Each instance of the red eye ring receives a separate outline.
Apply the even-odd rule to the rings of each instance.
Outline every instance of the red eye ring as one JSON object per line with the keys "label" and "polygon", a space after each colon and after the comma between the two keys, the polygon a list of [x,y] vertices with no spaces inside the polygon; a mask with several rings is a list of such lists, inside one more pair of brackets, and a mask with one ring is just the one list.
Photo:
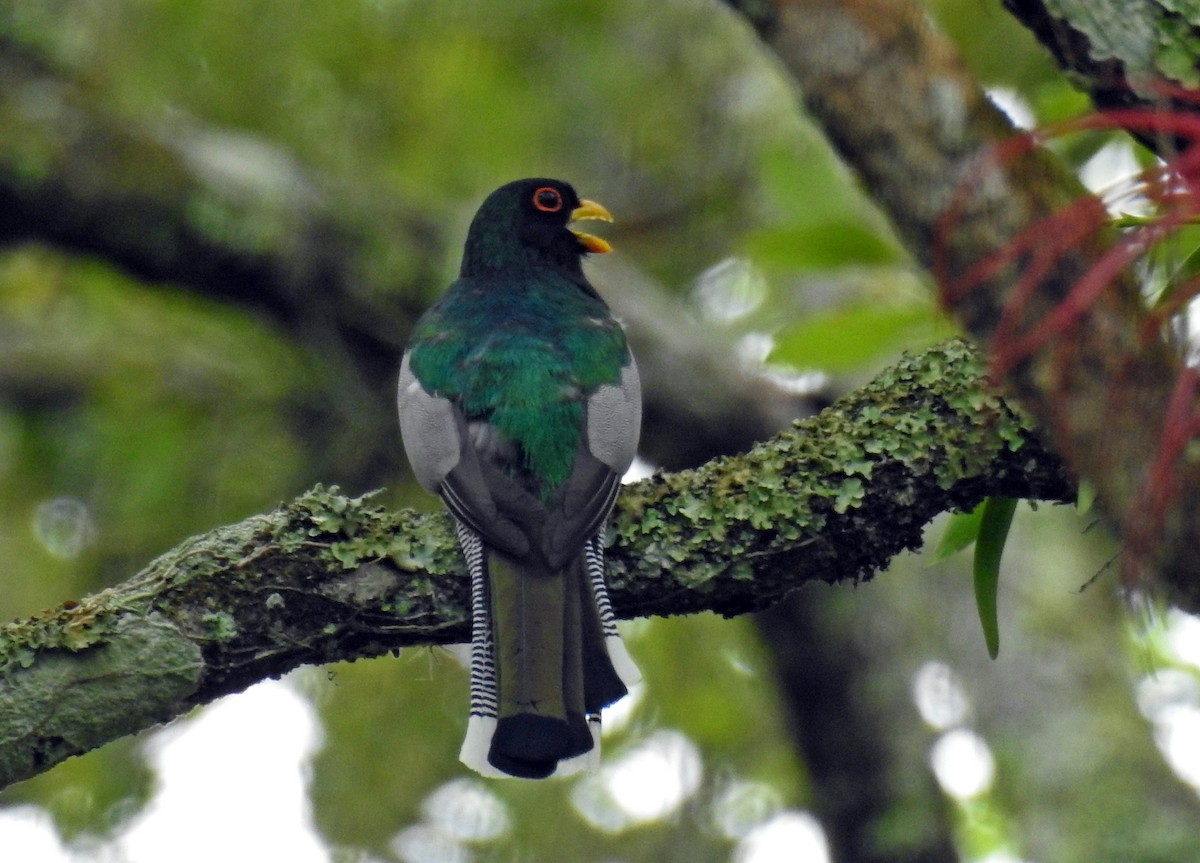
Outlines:
{"label": "red eye ring", "polygon": [[532,200],[533,206],[537,209],[543,212],[552,213],[559,212],[563,207],[563,201],[562,196],[558,189],[551,187],[540,187],[533,193]]}

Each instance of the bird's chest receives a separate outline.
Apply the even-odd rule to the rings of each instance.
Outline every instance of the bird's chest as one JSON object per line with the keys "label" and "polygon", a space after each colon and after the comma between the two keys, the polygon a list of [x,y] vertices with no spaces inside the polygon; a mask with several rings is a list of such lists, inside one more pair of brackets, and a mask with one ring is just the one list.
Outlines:
{"label": "bird's chest", "polygon": [[617,382],[628,355],[623,333],[602,305],[556,302],[542,297],[473,290],[445,309],[413,355],[414,369],[428,390],[453,402],[466,419],[473,445],[479,455],[550,495],[569,475],[586,428],[588,398],[604,385]]}
{"label": "bird's chest", "polygon": [[583,402],[588,394],[619,369],[623,346],[610,345],[608,315],[589,315],[543,302],[521,302],[518,298],[503,304],[486,304],[460,335],[461,352],[455,363],[462,407],[471,418],[497,411],[543,413]]}
{"label": "bird's chest", "polygon": [[587,351],[580,351],[570,332],[544,326],[524,327],[521,320],[512,320],[486,334],[462,360],[463,388],[460,405],[468,421],[472,441],[480,456],[498,465],[540,497],[554,492],[568,477],[585,430],[588,396],[595,389],[594,374]]}

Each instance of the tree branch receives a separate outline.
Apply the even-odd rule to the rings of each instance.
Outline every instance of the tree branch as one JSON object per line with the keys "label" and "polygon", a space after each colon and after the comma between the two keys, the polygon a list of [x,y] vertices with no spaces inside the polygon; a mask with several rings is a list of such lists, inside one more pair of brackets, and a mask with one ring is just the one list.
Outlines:
{"label": "tree branch", "polygon": [[[395,512],[318,487],[276,510],[186,541],[123,584],[0,629],[0,787],[35,774],[67,758],[298,666],[380,655],[404,646],[462,642],[469,638],[468,584],[447,515]],[[657,475],[624,488],[610,530],[610,586],[621,617],[714,611],[728,616],[766,607],[805,581],[862,580],[902,551],[920,547],[922,527],[939,512],[973,507],[989,493],[1067,502],[1074,494],[1066,470],[1001,399],[984,389],[980,357],[962,341],[952,341],[896,365],[867,386],[742,456],[718,459],[696,470]]]}
{"label": "tree branch", "polygon": [[[381,321],[404,294],[390,293],[391,307],[379,293],[362,290],[367,240],[332,203],[334,195],[284,150],[248,133],[213,129],[177,117],[168,127],[144,128],[104,112],[104,99],[88,91],[88,86],[58,72],[27,46],[0,36],[0,120],[7,133],[0,142],[0,245],[37,239],[76,253],[100,256],[144,281],[194,285],[210,296],[265,311],[290,326],[330,319],[347,342],[387,348],[389,367],[404,338]],[[393,253],[409,262],[409,278],[418,283],[435,281],[443,252],[442,235],[429,215],[394,202],[358,216],[399,247]]]}
{"label": "tree branch", "polygon": [[[1110,0],[1003,0],[1003,6],[1038,38],[1077,87],[1086,91],[1098,109],[1122,108],[1153,109],[1159,111],[1197,113],[1195,93],[1185,95],[1186,89],[1200,85],[1196,54],[1200,33],[1200,11],[1192,5],[1150,0],[1134,3]],[[1182,139],[1166,134],[1150,134],[1143,130],[1133,132],[1142,142],[1165,158],[1186,146]]]}
{"label": "tree branch", "polygon": [[[1050,232],[1047,219],[1088,194],[1048,152],[1034,147],[1006,160],[998,154],[1018,134],[972,78],[949,45],[932,28],[922,7],[909,0],[728,0],[747,17],[793,75],[809,111],[891,221],[913,255],[929,268],[938,263],[944,288],[955,285],[996,252],[1012,248],[1023,233]],[[1045,431],[1048,440],[1098,491],[1100,505],[1135,552],[1125,557],[1161,577],[1184,607],[1200,608],[1200,462],[1183,456],[1166,471],[1157,461],[1172,416],[1194,417],[1199,409],[1193,392],[1182,405],[1172,399],[1184,368],[1181,350],[1162,329],[1148,325],[1135,276],[1124,268],[1046,342],[1011,365],[1004,382]],[[1030,333],[1058,310],[1112,248],[1112,236],[1092,232],[1051,259],[1038,247],[972,281],[969,290],[944,291],[951,310],[963,327],[989,351],[1005,346]],[[1045,267],[1030,300],[1013,305],[1027,267]],[[1007,313],[1013,325],[1005,343],[998,340]],[[1149,495],[1170,506],[1147,506]]]}

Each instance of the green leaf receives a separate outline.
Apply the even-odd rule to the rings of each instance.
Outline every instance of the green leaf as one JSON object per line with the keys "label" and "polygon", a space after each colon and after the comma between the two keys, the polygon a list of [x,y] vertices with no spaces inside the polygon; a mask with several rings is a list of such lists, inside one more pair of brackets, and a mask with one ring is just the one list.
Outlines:
{"label": "green leaf", "polygon": [[808,126],[802,125],[797,128],[797,138],[789,142],[766,147],[760,156],[762,211],[773,214],[772,222],[787,224],[824,224],[862,218],[869,210],[852,192],[843,167],[829,149],[828,143]]}
{"label": "green leaf", "polygon": [[966,513],[957,513],[951,516],[947,523],[938,545],[933,554],[933,562],[941,562],[958,552],[966,548],[976,541],[983,513],[984,503],[980,503],[973,511]]}
{"label": "green leaf", "polygon": [[864,369],[873,361],[891,356],[906,348],[915,348],[946,337],[953,331],[931,303],[919,302],[892,305],[864,302],[859,302],[813,316],[779,334],[776,345],[767,362],[787,364],[800,369],[817,369],[833,373],[842,373]]}
{"label": "green leaf", "polygon": [[1015,498],[999,497],[989,497],[982,506],[983,510],[976,546],[974,565],[974,585],[977,608],[989,655],[993,659],[997,658],[999,647],[999,633],[997,607],[997,599],[1000,563],[1017,502]]}
{"label": "green leaf", "polygon": [[1184,301],[1197,292],[1197,282],[1200,278],[1200,225],[1186,224],[1177,228],[1170,237],[1153,248],[1151,259],[1157,264],[1165,283],[1152,300],[1153,308],[1159,310]]}
{"label": "green leaf", "polygon": [[1096,496],[1096,489],[1090,482],[1081,479],[1078,487],[1076,505],[1077,512],[1081,515],[1086,515],[1091,512]]}
{"label": "green leaf", "polygon": [[811,270],[832,269],[850,264],[873,266],[891,265],[903,262],[903,257],[896,245],[858,222],[840,221],[787,225],[760,230],[751,235],[746,244],[746,252],[758,265],[780,267],[792,270]]}

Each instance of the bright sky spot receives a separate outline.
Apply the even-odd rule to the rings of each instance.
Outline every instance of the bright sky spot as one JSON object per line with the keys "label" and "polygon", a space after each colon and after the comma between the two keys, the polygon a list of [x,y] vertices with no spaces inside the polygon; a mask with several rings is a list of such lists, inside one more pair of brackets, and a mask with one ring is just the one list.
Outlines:
{"label": "bright sky spot", "polygon": [[626,696],[610,706],[602,710],[601,732],[603,737],[610,737],[626,727],[633,716],[637,707],[643,699],[646,691],[645,682],[639,682],[631,686]]}
{"label": "bright sky spot", "polygon": [[1000,851],[992,853],[978,861],[978,863],[1028,863],[1021,858],[1007,851]]}
{"label": "bright sky spot", "polygon": [[[1166,761],[1176,774],[1200,793],[1200,684],[1194,672],[1179,668],[1160,668],[1138,681],[1135,691],[1139,710],[1153,723],[1155,740]],[[1177,661],[1196,668],[1200,666],[1200,618],[1174,609],[1168,614],[1166,626],[1166,647]]]}
{"label": "bright sky spot", "polygon": [[111,840],[74,851],[64,850],[50,816],[34,806],[0,810],[0,830],[4,860],[56,863],[207,863],[261,863],[265,860],[286,860],[290,863],[329,863],[329,853],[313,825],[305,772],[308,759],[319,744],[319,728],[312,706],[286,682],[266,681],[211,705],[190,719],[182,720],[155,734],[146,745],[159,785],[150,802]]}
{"label": "bright sky spot", "polygon": [[1115,141],[1102,146],[1079,170],[1079,178],[1090,191],[1104,198],[1111,213],[1140,215],[1146,212],[1145,201],[1138,196],[1131,196],[1123,191],[1124,185],[1142,170],[1136,160],[1132,145],[1127,141]]}
{"label": "bright sky spot", "polygon": [[469,850],[457,840],[449,836],[436,826],[427,824],[417,824],[402,831],[394,838],[391,844],[392,849],[403,863],[469,863],[471,856]]}
{"label": "bright sky spot", "polygon": [[654,472],[655,468],[652,464],[638,456],[635,456],[634,460],[622,478],[622,483],[632,483],[648,477]]}
{"label": "bright sky spot", "polygon": [[729,839],[741,839],[779,813],[782,808],[781,796],[773,786],[763,782],[735,780],[714,796],[712,811],[713,822],[722,835]]}
{"label": "bright sky spot", "polygon": [[95,541],[96,527],[90,510],[84,502],[74,497],[60,497],[40,503],[34,511],[32,527],[34,535],[39,542],[52,556],[62,559],[69,559],[77,556]]}
{"label": "bright sky spot", "polygon": [[781,390],[799,396],[811,395],[826,389],[829,384],[829,377],[826,373],[808,368],[793,368],[786,366],[768,364],[767,360],[775,348],[775,337],[767,332],[747,332],[738,341],[736,351],[738,364],[765,378]]}
{"label": "bright sky spot", "polygon": [[924,663],[914,675],[912,685],[912,698],[924,721],[935,729],[944,730],[962,724],[969,716],[971,705],[961,681],[949,665],[943,662],[930,660]]}
{"label": "bright sky spot", "polygon": [[751,659],[747,657],[744,651],[736,647],[728,647],[722,651],[721,657],[731,671],[743,677],[754,677],[760,672]]}
{"label": "bright sky spot", "polygon": [[986,90],[989,98],[1012,122],[1018,128],[1028,130],[1033,128],[1036,119],[1032,109],[1027,101],[1015,89],[1004,87],[993,87]]}
{"label": "bright sky spot", "polygon": [[1195,789],[1200,792],[1200,708],[1193,706],[1174,705],[1161,710],[1155,720],[1155,740],[1167,761],[1176,774]]}
{"label": "bright sky spot", "polygon": [[828,374],[818,371],[803,371],[795,373],[790,373],[775,369],[768,369],[762,374],[781,390],[797,396],[813,395],[819,393],[828,387],[830,379]]}
{"label": "bright sky spot", "polygon": [[621,832],[639,824],[667,817],[674,812],[699,789],[703,773],[703,763],[698,749],[692,741],[679,731],[664,729],[655,732],[634,747],[606,761],[598,773],[584,776],[571,791],[572,803],[583,818],[597,829],[612,833]]}
{"label": "bright sky spot", "polygon": [[122,863],[212,863],[259,863],[266,860],[285,860],[291,863],[327,863],[330,856],[313,824],[305,771],[308,760],[320,743],[319,725],[312,706],[285,681],[264,681],[239,694],[215,702],[194,718],[179,722],[154,736],[147,749],[161,784],[145,810],[123,830],[117,841]]}
{"label": "bright sky spot", "polygon": [[1200,685],[1193,674],[1179,669],[1164,668],[1144,677],[1136,684],[1135,693],[1138,706],[1143,715],[1153,722],[1158,722],[1164,710],[1174,707],[1185,706],[1200,706]]}
{"label": "bright sky spot", "polygon": [[962,800],[973,798],[986,791],[993,781],[995,768],[994,759],[986,742],[976,732],[963,728],[958,728],[942,734],[930,751],[930,763],[937,780],[945,792],[954,798]]}
{"label": "bright sky spot", "polygon": [[664,729],[651,734],[647,739],[619,757],[602,771],[604,785],[617,805],[627,813],[635,823],[660,819],[672,813],[698,790],[703,772],[701,756],[694,743],[680,731]]}
{"label": "bright sky spot", "polygon": [[701,312],[710,320],[722,323],[732,322],[753,312],[762,304],[768,295],[767,283],[761,272],[747,259],[738,257],[729,257],[706,269],[697,278],[694,290]]}
{"label": "bright sky spot", "polygon": [[752,831],[738,843],[733,856],[734,863],[830,863],[829,851],[824,832],[816,818],[805,812],[790,810],[780,813]]}
{"label": "bright sky spot", "polygon": [[0,809],[0,835],[2,839],[5,859],[17,861],[36,861],[40,863],[71,863],[82,858],[74,856],[64,848],[50,816],[37,806],[18,806]]}
{"label": "bright sky spot", "polygon": [[632,821],[628,815],[618,807],[606,789],[598,774],[586,774],[572,786],[570,796],[571,804],[583,819],[594,829],[613,834],[622,832],[632,826]]}
{"label": "bright sky spot", "polygon": [[422,810],[426,820],[449,836],[465,842],[480,842],[494,840],[508,831],[510,823],[507,807],[484,783],[472,779],[460,778],[446,783],[433,791],[424,801]]}
{"label": "bright sky spot", "polygon": [[739,339],[734,350],[738,363],[744,368],[762,376],[782,391],[801,396],[817,393],[825,389],[829,381],[829,376],[821,371],[805,369],[798,370],[776,365],[765,365],[777,342],[773,335],[761,332],[747,332]]}
{"label": "bright sky spot", "polygon": [[1172,610],[1169,614],[1167,620],[1167,638],[1169,646],[1177,659],[1200,669],[1200,617],[1176,610]]}

